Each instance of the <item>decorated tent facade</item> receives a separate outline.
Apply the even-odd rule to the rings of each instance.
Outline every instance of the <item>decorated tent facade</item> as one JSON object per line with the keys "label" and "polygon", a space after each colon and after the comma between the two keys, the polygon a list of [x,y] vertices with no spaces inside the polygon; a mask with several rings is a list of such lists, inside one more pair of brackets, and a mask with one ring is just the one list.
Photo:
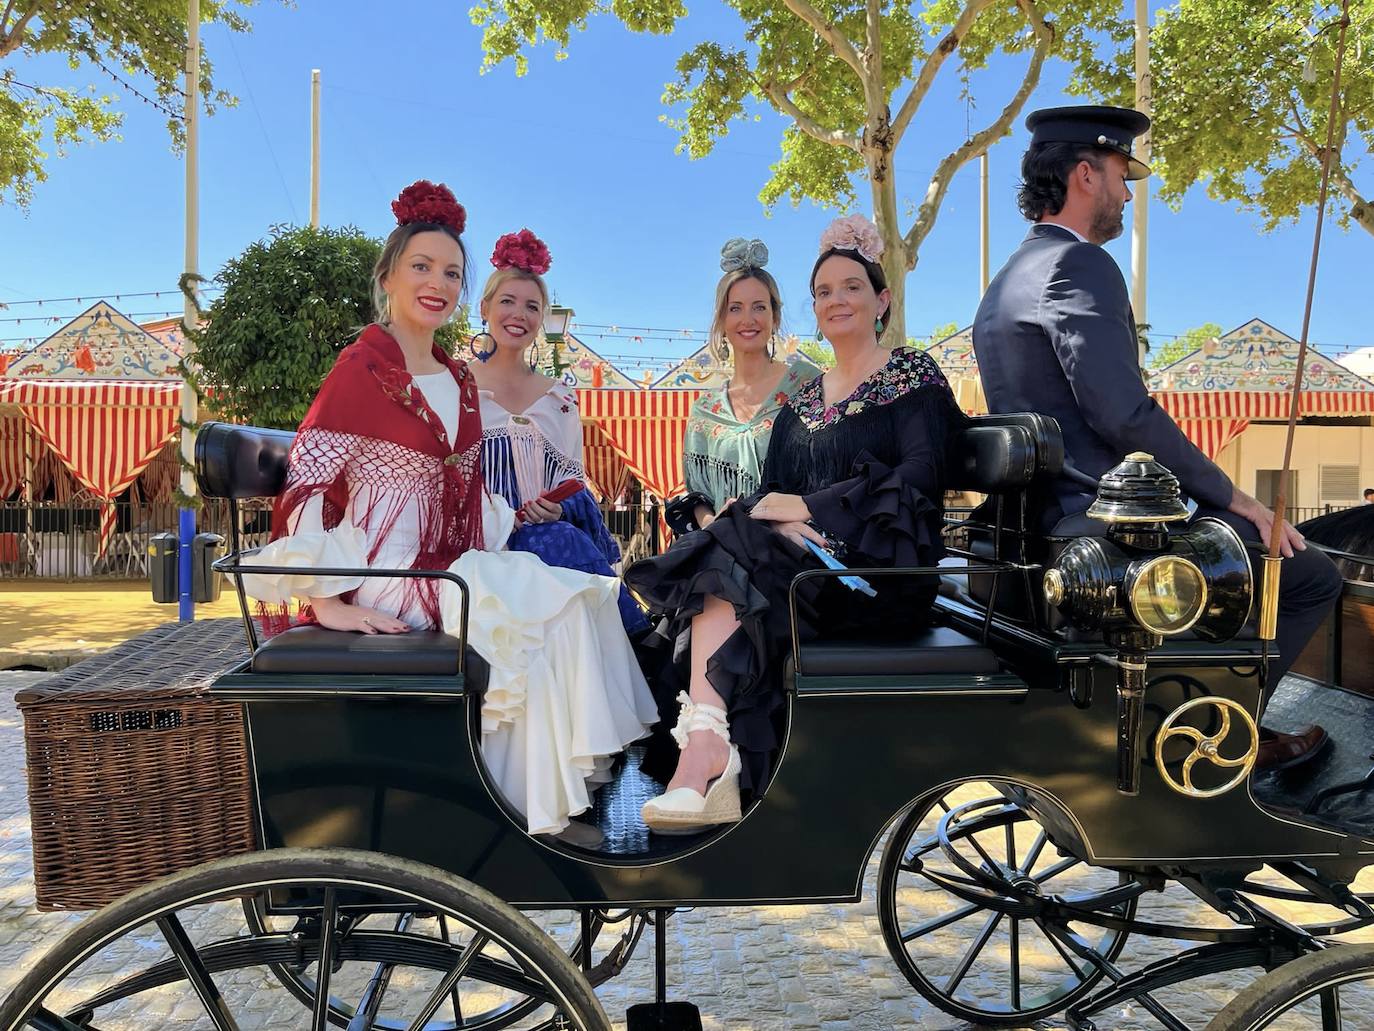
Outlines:
{"label": "decorated tent facade", "polygon": [[[1214,459],[1253,422],[1289,419],[1291,391],[1297,369],[1298,341],[1256,318],[1243,325],[1208,342],[1194,352],[1150,374],[1150,386],[1154,397],[1199,448]],[[1374,383],[1309,346],[1305,364],[1297,417],[1358,417],[1374,414]]]}
{"label": "decorated tent facade", "polygon": [[179,394],[178,354],[102,300],[9,365],[0,381],[0,417],[7,416],[0,424],[0,486],[9,486],[6,496],[29,477],[40,443],[101,505],[98,555],[103,554],[116,525],[115,500],[147,467],[176,432]]}

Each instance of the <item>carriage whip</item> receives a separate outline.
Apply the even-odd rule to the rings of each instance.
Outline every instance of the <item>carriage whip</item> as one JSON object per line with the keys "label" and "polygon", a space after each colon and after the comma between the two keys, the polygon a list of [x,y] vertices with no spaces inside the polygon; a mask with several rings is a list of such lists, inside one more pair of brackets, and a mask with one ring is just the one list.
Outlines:
{"label": "carriage whip", "polygon": [[1264,573],[1258,627],[1260,638],[1266,642],[1275,639],[1281,567],[1280,544],[1282,538],[1292,453],[1308,344],[1308,336],[1313,303],[1318,259],[1332,163],[1334,158],[1335,125],[1340,111],[1340,91],[1341,73],[1349,25],[1349,0],[1342,0],[1338,42],[1333,73],[1333,82],[1325,148],[1322,152],[1322,170],[1317,207],[1317,215],[1296,368],[1291,394],[1283,464],[1279,482],[1267,552],[1263,560]]}

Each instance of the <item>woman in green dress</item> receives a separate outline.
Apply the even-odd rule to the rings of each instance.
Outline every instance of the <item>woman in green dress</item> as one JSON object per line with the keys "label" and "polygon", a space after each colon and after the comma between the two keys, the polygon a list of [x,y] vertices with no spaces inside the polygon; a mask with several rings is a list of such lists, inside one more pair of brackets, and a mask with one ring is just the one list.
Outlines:
{"label": "woman in green dress", "polygon": [[777,357],[777,340],[783,306],[776,282],[765,268],[769,253],[762,241],[734,238],[723,246],[720,265],[724,273],[718,284],[708,346],[717,362],[731,364],[731,377],[722,388],[703,395],[691,410],[684,441],[684,474],[687,494],[666,506],[665,519],[678,535],[707,526],[728,502],[753,494],[760,486],[762,468],[775,418],[783,403],[822,371],[800,356],[787,363]]}

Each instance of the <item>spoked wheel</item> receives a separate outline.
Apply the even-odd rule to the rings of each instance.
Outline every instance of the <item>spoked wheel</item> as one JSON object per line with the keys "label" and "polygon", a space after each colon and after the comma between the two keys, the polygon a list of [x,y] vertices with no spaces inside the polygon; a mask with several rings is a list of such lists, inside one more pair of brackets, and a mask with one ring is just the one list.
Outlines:
{"label": "spoked wheel", "polygon": [[1374,945],[1338,945],[1293,960],[1262,976],[1239,994],[1207,1025],[1207,1031],[1316,1031],[1352,1031],[1374,1027]]}
{"label": "spoked wheel", "polygon": [[889,952],[917,991],[942,1010],[976,1024],[1021,1026],[1063,1010],[1089,991],[1105,974],[1091,959],[1110,963],[1122,950],[1128,932],[1097,927],[1082,918],[1096,912],[1127,920],[1133,918],[1138,890],[1127,876],[1090,867],[1077,858],[1060,856],[1034,818],[987,783],[964,784],[912,810],[895,829],[883,852],[877,885],[880,923]]}
{"label": "spoked wheel", "polygon": [[[545,1004],[541,998],[511,991],[487,994],[487,999],[476,1000],[460,1015],[451,1011],[430,1021],[426,1031],[494,1031],[514,1027]],[[555,911],[526,914],[529,919],[576,964],[593,987],[612,976],[603,968],[593,972],[591,963],[584,963],[589,948],[605,924],[605,915],[597,912],[584,923],[577,912]],[[366,927],[451,939],[451,921],[441,914],[376,914],[363,920]],[[268,914],[264,894],[242,899],[245,923],[253,934],[291,933],[301,918],[292,915]],[[271,964],[270,971],[286,990],[307,1007],[313,1004],[317,988],[313,969],[303,969],[297,964]],[[349,1028],[357,1007],[331,991],[328,1020],[335,1026]],[[378,1016],[372,1026],[379,1031],[405,1031],[409,1023]]]}
{"label": "spoked wheel", "polygon": [[[465,1015],[490,1013],[512,998],[529,1004],[512,1027],[609,1031],[610,1025],[587,981],[566,954],[525,917],[483,889],[431,867],[378,854],[347,850],[280,849],[219,861],[166,877],[106,907],[59,939],[0,1004],[0,1031],[34,1028],[44,1031],[101,1031],[209,1022],[217,1030],[308,1026],[321,1031],[346,1011],[349,1029],[404,1027],[416,1031],[487,1026],[467,1023]],[[290,930],[245,927],[242,905],[246,901],[275,916],[294,914]],[[270,972],[275,966],[293,970],[316,989],[307,1001],[283,989]]]}

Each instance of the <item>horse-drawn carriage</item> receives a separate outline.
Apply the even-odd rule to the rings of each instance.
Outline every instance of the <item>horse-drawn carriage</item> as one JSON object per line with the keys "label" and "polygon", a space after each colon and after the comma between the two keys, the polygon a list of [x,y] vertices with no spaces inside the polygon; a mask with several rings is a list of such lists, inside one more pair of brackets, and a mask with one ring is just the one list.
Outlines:
{"label": "horse-drawn carriage", "polygon": [[[260,643],[241,590],[252,657],[217,681],[214,694],[241,703],[246,716],[260,851],[173,874],[111,905],[58,941],[0,1005],[0,1028],[99,1029],[168,1020],[139,1013],[149,989],[179,984],[185,1010],[221,1029],[273,1022],[262,1007],[268,987],[283,986],[316,1028],[607,1028],[593,987],[622,970],[647,928],[655,933],[657,1000],[631,1008],[630,1028],[700,1027],[694,1006],[665,1001],[664,925],[678,908],[859,901],[870,857],[880,845],[876,904],[890,957],[917,990],[943,1011],[981,1024],[1023,1026],[1056,1013],[1083,1030],[1129,1001],[1171,1030],[1189,1027],[1155,993],[1203,975],[1252,967],[1273,970],[1208,1025],[1225,1030],[1268,1026],[1286,1007],[1310,1005],[1324,1028],[1374,1026],[1374,1012],[1351,1013],[1348,983],[1374,971],[1374,952],[1324,940],[1374,923],[1373,899],[1351,892],[1354,875],[1374,860],[1374,828],[1355,804],[1332,816],[1325,801],[1360,797],[1307,779],[1301,797],[1281,775],[1253,776],[1268,646],[1241,634],[1256,594],[1240,538],[1218,521],[1167,532],[1181,511],[1173,478],[1146,456],[1134,455],[1102,480],[1096,505],[1106,536],[1054,541],[1032,531],[1034,494],[1062,470],[1063,450],[1053,421],[1029,415],[976,418],[954,443],[953,486],[990,496],[961,531],[967,543],[940,569],[851,571],[863,576],[943,576],[935,623],[898,642],[793,639],[781,750],[767,784],[739,823],[680,838],[652,836],[638,819],[639,803],[660,789],[640,772],[634,749],[593,811],[606,840],[596,850],[530,836],[483,766],[479,744],[483,666],[458,635],[361,636],[302,626]],[[238,500],[277,492],[291,435],[211,424],[197,439],[198,478],[204,495]],[[1336,756],[1369,754],[1374,703],[1316,686],[1284,688],[1271,706],[1271,718],[1339,694],[1350,703],[1333,731]],[[1154,923],[1136,915],[1143,895],[1182,884],[1210,913],[1195,924]],[[1116,965],[1131,934],[1198,943],[1134,972]],[[1331,917],[1303,927],[1281,914],[1292,901],[1330,907]],[[218,568],[236,577],[247,570],[237,542]],[[154,959],[145,943],[150,934],[166,944]]]}

